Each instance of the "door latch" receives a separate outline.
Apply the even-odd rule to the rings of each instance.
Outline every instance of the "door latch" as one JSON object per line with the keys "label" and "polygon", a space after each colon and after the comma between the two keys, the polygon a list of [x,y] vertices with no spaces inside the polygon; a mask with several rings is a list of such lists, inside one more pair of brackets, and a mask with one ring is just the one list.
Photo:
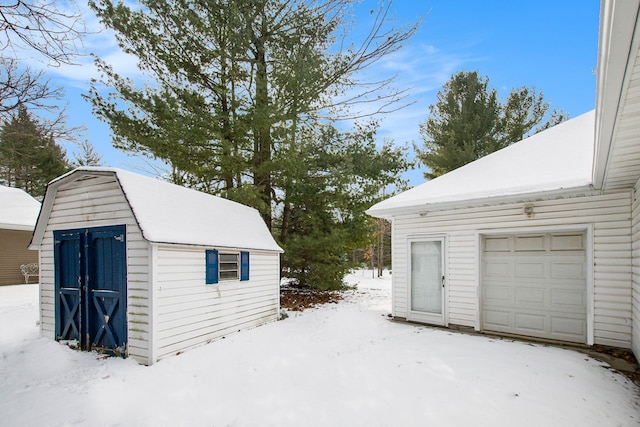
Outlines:
{"label": "door latch", "polygon": [[442,286],[444,289],[445,285],[445,277],[443,274],[442,279]]}

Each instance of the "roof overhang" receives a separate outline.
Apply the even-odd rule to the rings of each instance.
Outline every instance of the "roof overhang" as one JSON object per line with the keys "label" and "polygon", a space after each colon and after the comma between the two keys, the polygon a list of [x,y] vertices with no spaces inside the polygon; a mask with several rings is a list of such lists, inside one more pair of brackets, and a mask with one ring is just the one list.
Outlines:
{"label": "roof overhang", "polygon": [[594,190],[592,186],[584,186],[552,191],[544,191],[474,199],[439,203],[428,203],[403,207],[397,207],[386,209],[370,209],[366,211],[367,214],[374,217],[390,220],[397,216],[416,215],[426,216],[429,212],[433,212],[490,206],[524,203],[530,203],[549,200],[597,195],[602,192]]}
{"label": "roof overhang", "polygon": [[33,232],[33,226],[22,225],[16,224],[6,224],[0,223],[0,230],[24,231]]}
{"label": "roof overhang", "polygon": [[613,143],[613,136],[622,100],[623,86],[628,78],[633,65],[629,60],[635,58],[631,53],[634,46],[634,35],[637,25],[640,0],[603,0],[601,5],[600,22],[600,31],[598,53],[596,108],[596,118],[593,178],[594,189],[602,189]]}

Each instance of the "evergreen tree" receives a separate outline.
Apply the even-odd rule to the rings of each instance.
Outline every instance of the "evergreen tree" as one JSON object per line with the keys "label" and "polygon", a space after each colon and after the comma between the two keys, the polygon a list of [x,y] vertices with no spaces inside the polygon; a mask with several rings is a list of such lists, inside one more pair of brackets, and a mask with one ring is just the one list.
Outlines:
{"label": "evergreen tree", "polygon": [[102,155],[97,152],[95,147],[92,143],[87,140],[83,140],[83,141],[79,143],[79,151],[73,153],[74,155],[73,167],[88,166],[102,166]]}
{"label": "evergreen tree", "polygon": [[[362,221],[349,222],[353,232],[349,236],[334,218],[340,208],[330,209],[344,193],[322,189],[321,177],[339,178],[321,162],[353,157],[349,152],[323,154],[323,149],[354,150],[352,146],[341,146],[329,138],[326,130],[317,135],[312,129],[334,129],[330,122],[341,108],[372,97],[393,105],[401,96],[401,92],[388,89],[389,79],[370,84],[356,81],[354,74],[399,48],[415,31],[417,24],[401,31],[393,28],[387,16],[390,4],[381,6],[373,16],[372,29],[359,44],[341,39],[353,0],[253,0],[143,1],[135,8],[107,0],[94,0],[89,3],[107,27],[115,30],[119,43],[125,51],[138,57],[140,69],[154,82],[141,87],[120,76],[104,61],[96,62],[103,75],[102,82],[94,81],[88,96],[96,114],[111,126],[115,147],[165,161],[173,169],[173,181],[256,207],[269,227],[293,249],[286,252],[282,261],[293,271],[317,271],[335,268],[336,273],[313,276],[334,286],[348,248],[339,240],[344,237],[360,239]],[[373,201],[368,188],[352,185],[352,205],[367,206]],[[377,171],[366,171],[379,181],[378,175],[398,175],[376,160]],[[336,95],[347,90],[356,92],[361,91],[343,104],[335,103]],[[341,170],[341,179],[359,179],[351,170]],[[323,242],[322,252],[332,256],[314,256],[317,242]],[[293,267],[288,258],[298,256],[304,268]],[[325,147],[308,135],[329,139],[331,143]],[[101,83],[114,90],[110,93],[102,92]],[[303,213],[321,209],[308,218]],[[316,157],[309,164],[305,154]],[[375,159],[375,152],[363,153]],[[309,276],[300,280],[309,284]]]}
{"label": "evergreen tree", "polygon": [[477,72],[460,72],[452,77],[437,94],[437,103],[430,106],[431,117],[420,125],[420,132],[425,142],[425,151],[418,151],[418,158],[432,170],[425,174],[425,177],[431,179],[461,166],[500,148],[500,141],[495,139],[500,130],[500,110],[496,90],[488,90],[488,79],[480,77]]}
{"label": "evergreen tree", "polygon": [[512,90],[502,107],[503,133],[503,137],[505,145],[520,141],[526,137],[541,131],[557,124],[569,118],[563,111],[554,110],[550,111],[550,103],[544,99],[542,91],[538,92],[532,87],[521,87]]}
{"label": "evergreen tree", "polygon": [[500,103],[495,89],[490,89],[488,77],[480,77],[476,71],[470,72],[461,71],[452,77],[437,94],[437,102],[430,106],[430,117],[420,125],[420,131],[424,144],[423,148],[416,147],[417,157],[431,170],[424,173],[425,178],[432,179],[509,145],[535,133],[561,122],[568,117],[565,113],[554,110],[550,112],[550,104],[545,100],[542,92],[538,92],[533,88],[523,87],[512,90],[504,104]]}
{"label": "evergreen tree", "polygon": [[293,166],[275,180],[282,180],[282,215],[277,218],[275,229],[286,253],[282,261],[285,276],[295,279],[298,284],[328,289],[338,289],[342,287],[342,279],[348,270],[355,266],[351,255],[354,250],[372,245],[377,225],[364,211],[381,198],[381,189],[391,184],[398,184],[398,177],[407,167],[404,149],[395,148],[389,141],[380,149],[376,148],[375,139],[376,123],[369,123],[348,132],[341,132],[332,126],[324,126],[302,129],[298,136],[299,140],[295,147],[296,154],[287,153],[287,157],[294,156],[298,159],[290,165]]}
{"label": "evergreen tree", "polygon": [[0,129],[0,180],[5,185],[20,188],[37,198],[43,197],[48,182],[68,171],[69,167],[63,150],[38,122],[35,118],[30,115],[25,107],[21,107],[11,120],[3,125]]}
{"label": "evergreen tree", "polygon": [[[268,225],[271,221],[274,189],[271,177],[280,166],[273,162],[274,150],[286,134],[279,131],[332,106],[333,95],[345,88],[358,87],[353,78],[354,73],[397,49],[417,29],[397,30],[385,26],[388,5],[382,7],[369,35],[359,44],[343,43],[344,50],[328,48],[338,45],[338,31],[343,25],[352,0],[237,0],[233,1],[203,0],[194,2],[144,1],[137,10],[109,0],[97,0],[89,3],[106,26],[115,30],[120,44],[125,51],[138,56],[140,67],[156,84],[138,88],[118,75],[104,61],[97,61],[106,85],[116,90],[104,97],[95,81],[88,96],[98,116],[110,124],[116,147],[164,160],[177,170],[177,174],[199,188],[252,204],[262,212]],[[391,102],[397,99],[398,92],[381,93],[368,86],[362,97],[372,93]]]}

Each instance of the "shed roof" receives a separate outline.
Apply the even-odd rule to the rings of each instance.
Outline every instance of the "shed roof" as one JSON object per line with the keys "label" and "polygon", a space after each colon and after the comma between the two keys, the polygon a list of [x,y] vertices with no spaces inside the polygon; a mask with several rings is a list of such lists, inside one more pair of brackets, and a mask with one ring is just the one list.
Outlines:
{"label": "shed roof", "polygon": [[24,230],[31,231],[34,229],[40,208],[40,203],[26,192],[21,189],[3,186],[0,186],[0,229]]}
{"label": "shed roof", "polygon": [[468,205],[479,204],[495,199],[547,192],[564,191],[568,189],[590,189],[592,181],[592,173],[594,141],[595,112],[591,111],[529,137],[450,172],[376,204],[367,211],[370,215],[384,217],[413,210],[427,209],[434,206],[454,205],[464,203]]}
{"label": "shed roof", "polygon": [[145,239],[155,243],[167,243],[219,247],[255,249],[282,252],[257,210],[239,203],[142,175],[115,168],[95,167],[80,167],[54,180],[49,183],[32,243],[36,244],[41,241],[57,190],[61,186],[90,176],[115,175],[125,195]]}

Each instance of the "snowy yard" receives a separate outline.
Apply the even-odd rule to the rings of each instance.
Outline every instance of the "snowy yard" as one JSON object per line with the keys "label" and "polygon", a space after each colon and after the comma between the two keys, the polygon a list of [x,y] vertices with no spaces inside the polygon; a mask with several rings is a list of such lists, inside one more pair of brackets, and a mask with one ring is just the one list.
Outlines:
{"label": "snowy yard", "polygon": [[390,278],[376,279],[358,273],[348,277],[349,283],[359,282],[358,291],[351,292],[344,301],[299,313],[291,312],[286,320],[249,330],[146,367],[129,360],[102,357],[95,354],[74,351],[49,339],[37,337],[37,285],[0,286],[0,426],[441,426],[628,426],[640,424],[640,389],[624,377],[607,369],[605,364],[574,351],[392,322],[386,317],[390,310]]}

